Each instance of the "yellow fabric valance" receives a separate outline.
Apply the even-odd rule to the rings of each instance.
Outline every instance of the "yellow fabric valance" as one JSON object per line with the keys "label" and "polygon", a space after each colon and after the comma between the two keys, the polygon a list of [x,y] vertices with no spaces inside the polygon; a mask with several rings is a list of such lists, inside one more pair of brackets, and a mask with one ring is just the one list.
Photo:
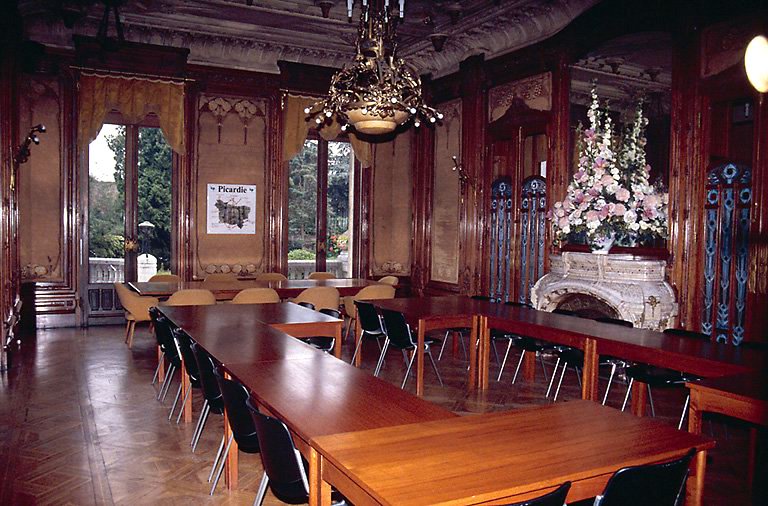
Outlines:
{"label": "yellow fabric valance", "polygon": [[151,112],[158,116],[160,127],[170,147],[179,154],[184,154],[184,83],[151,80],[139,77],[105,76],[82,74],[78,83],[79,99],[78,134],[79,145],[84,148],[98,136],[107,113],[113,110],[119,111],[128,123],[139,123]]}
{"label": "yellow fabric valance", "polygon": [[[313,123],[306,120],[307,114],[303,111],[317,100],[315,98],[289,95],[285,97],[283,128],[284,132],[283,147],[283,161],[289,161],[301,151],[309,130]],[[371,144],[357,138],[354,133],[349,133],[349,139],[355,156],[364,168],[372,167],[373,153]],[[334,120],[331,124],[323,126],[319,131],[320,136],[327,141],[335,139],[341,132],[340,125]]]}

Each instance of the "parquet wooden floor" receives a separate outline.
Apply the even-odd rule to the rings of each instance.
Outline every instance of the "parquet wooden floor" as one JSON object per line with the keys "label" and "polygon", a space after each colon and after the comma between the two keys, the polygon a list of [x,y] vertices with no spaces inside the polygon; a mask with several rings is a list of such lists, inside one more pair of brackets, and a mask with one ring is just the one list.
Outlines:
{"label": "parquet wooden floor", "polygon": [[[170,398],[164,406],[154,400],[156,387],[149,385],[155,365],[154,344],[145,326],[138,329],[133,350],[128,350],[123,343],[122,326],[43,330],[25,338],[22,348],[13,354],[13,368],[0,376],[0,505],[219,504],[251,504],[262,472],[258,455],[240,455],[240,487],[228,493],[221,483],[214,497],[208,497],[207,475],[221,435],[221,418],[212,415],[195,455],[188,446],[194,424],[176,424],[167,420]],[[509,365],[501,383],[494,382],[485,394],[467,394],[465,388],[466,363],[447,352],[439,365],[446,387],[440,387],[428,367],[426,398],[461,414],[513,409],[520,406],[549,402],[542,398],[547,385],[540,379],[534,383],[520,382],[511,386],[512,369]],[[749,505],[744,489],[746,462],[747,432],[738,422],[718,419],[712,425],[719,447],[712,452],[707,472],[706,505]],[[655,392],[658,415],[673,425],[676,421],[684,394],[678,392]],[[399,385],[404,369],[399,353],[393,352],[385,363],[383,378]],[[578,398],[579,387],[575,375],[569,371],[560,396],[564,400]],[[367,343],[364,368],[372,370],[377,354],[374,343]],[[620,407],[623,384],[614,388],[608,403]],[[195,396],[194,405],[196,418],[202,400]],[[268,495],[266,504],[281,504]],[[411,378],[408,387],[412,392],[416,386]],[[345,344],[345,358],[352,354]]]}

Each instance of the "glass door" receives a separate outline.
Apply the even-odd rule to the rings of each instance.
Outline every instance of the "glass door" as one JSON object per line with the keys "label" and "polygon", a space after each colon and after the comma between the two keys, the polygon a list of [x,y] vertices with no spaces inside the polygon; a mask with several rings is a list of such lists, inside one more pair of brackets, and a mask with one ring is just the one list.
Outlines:
{"label": "glass door", "polygon": [[111,322],[113,316],[122,316],[122,310],[113,288],[114,282],[145,281],[155,274],[170,271],[171,245],[171,193],[172,155],[160,129],[152,126],[123,125],[110,123],[104,125],[99,135],[89,146],[88,198],[86,212],[87,234],[87,281],[85,285],[85,318],[88,325]]}
{"label": "glass door", "polygon": [[327,141],[320,139],[307,139],[301,152],[289,162],[289,189],[288,212],[289,217],[288,274],[289,279],[305,279],[312,271],[325,271],[334,273],[337,278],[349,278],[352,272],[351,248],[353,229],[352,225],[354,157],[348,141]]}

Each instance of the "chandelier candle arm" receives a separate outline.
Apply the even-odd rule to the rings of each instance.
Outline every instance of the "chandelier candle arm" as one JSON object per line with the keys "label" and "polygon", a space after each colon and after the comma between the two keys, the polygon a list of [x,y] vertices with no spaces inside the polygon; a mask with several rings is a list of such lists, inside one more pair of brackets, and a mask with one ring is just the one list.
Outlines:
{"label": "chandelier candle arm", "polygon": [[[399,0],[399,17],[393,17],[389,0],[362,0],[355,59],[333,75],[328,95],[305,109],[305,113],[320,126],[334,117],[341,124],[342,130],[349,130],[369,135],[380,135],[393,132],[397,127],[412,121],[416,128],[424,121],[433,124],[443,118],[442,114],[424,103],[422,96],[421,81],[416,69],[396,56],[396,33],[397,25],[404,15],[404,0]],[[351,19],[354,0],[347,0],[347,12]]]}

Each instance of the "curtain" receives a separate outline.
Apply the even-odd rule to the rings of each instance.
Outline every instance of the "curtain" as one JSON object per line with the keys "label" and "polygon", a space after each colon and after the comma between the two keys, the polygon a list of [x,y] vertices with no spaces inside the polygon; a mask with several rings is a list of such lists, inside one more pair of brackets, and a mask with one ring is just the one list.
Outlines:
{"label": "curtain", "polygon": [[[283,148],[283,160],[288,161],[298,154],[301,150],[310,128],[314,124],[306,120],[305,108],[310,106],[318,99],[309,97],[287,95],[285,98],[283,127],[284,131]],[[349,139],[355,156],[364,169],[372,166],[373,156],[371,144],[357,138],[354,133],[349,133]],[[341,132],[340,126],[335,120],[330,124],[323,126],[319,131],[320,136],[327,141],[334,140]]]}
{"label": "curtain", "polygon": [[170,147],[179,154],[184,154],[184,83],[153,80],[138,77],[106,76],[82,74],[78,83],[79,95],[78,137],[81,149],[89,145],[98,135],[107,113],[113,110],[119,111],[128,123],[140,123],[149,112],[158,116],[161,129]]}

